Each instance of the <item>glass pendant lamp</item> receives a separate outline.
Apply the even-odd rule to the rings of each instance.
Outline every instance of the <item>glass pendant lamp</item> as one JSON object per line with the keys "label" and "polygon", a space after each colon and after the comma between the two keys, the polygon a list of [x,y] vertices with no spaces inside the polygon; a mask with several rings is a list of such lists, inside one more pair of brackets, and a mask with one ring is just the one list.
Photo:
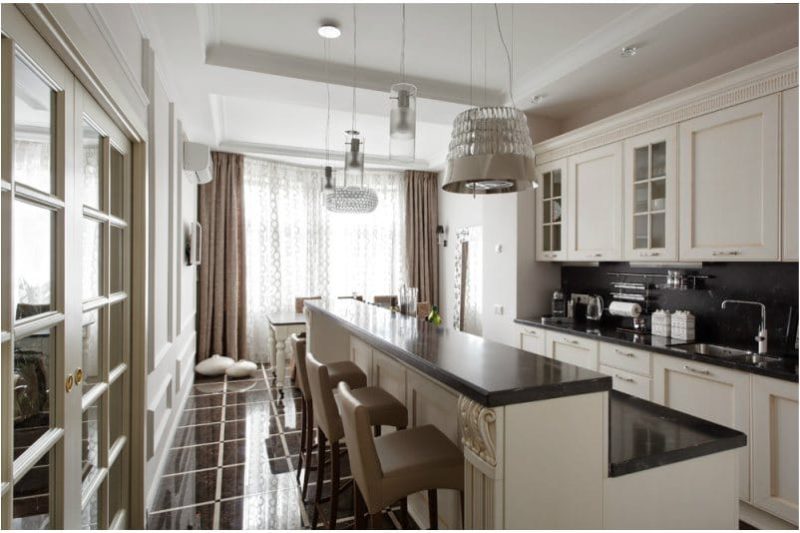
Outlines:
{"label": "glass pendant lamp", "polygon": [[415,159],[416,115],[416,104],[417,88],[412,84],[405,82],[405,29],[406,25],[405,4],[401,6],[402,20],[401,64],[400,75],[402,81],[391,86],[390,91],[390,101],[391,105],[390,116],[390,159],[410,161]]}
{"label": "glass pendant lamp", "polygon": [[509,69],[509,95],[513,106],[474,107],[459,114],[454,121],[448,153],[445,181],[442,189],[448,192],[475,194],[494,194],[530,190],[538,185],[533,181],[534,171],[534,155],[533,144],[525,114],[514,106],[512,83],[512,61],[501,29],[498,8],[496,3],[494,7],[499,36],[506,53]]}
{"label": "glass pendant lamp", "polygon": [[344,187],[337,187],[325,197],[325,204],[328,211],[339,213],[370,213],[376,209],[378,204],[378,195],[373,189],[364,186],[365,154],[365,139],[356,128],[356,7],[354,3],[353,8],[353,23],[354,27],[353,46],[353,87],[352,91],[353,107],[352,125],[350,130],[346,131],[344,163]]}

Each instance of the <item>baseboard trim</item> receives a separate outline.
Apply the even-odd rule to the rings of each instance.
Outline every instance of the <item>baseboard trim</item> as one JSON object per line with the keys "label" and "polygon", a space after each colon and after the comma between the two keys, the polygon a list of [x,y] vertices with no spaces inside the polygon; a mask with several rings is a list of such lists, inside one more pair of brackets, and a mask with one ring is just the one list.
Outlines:
{"label": "baseboard trim", "polygon": [[739,520],[759,529],[768,530],[796,530],[797,526],[794,525],[757,508],[745,502],[739,501]]}

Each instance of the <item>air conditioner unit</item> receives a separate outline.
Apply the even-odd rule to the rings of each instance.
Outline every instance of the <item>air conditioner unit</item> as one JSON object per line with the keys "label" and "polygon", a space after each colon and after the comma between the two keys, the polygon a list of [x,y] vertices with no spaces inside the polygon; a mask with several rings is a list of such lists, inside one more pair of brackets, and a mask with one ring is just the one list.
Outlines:
{"label": "air conditioner unit", "polygon": [[201,144],[187,141],[183,143],[183,169],[187,172],[193,173],[195,179],[198,184],[205,184],[211,182],[213,178],[211,170],[211,159],[209,146]]}

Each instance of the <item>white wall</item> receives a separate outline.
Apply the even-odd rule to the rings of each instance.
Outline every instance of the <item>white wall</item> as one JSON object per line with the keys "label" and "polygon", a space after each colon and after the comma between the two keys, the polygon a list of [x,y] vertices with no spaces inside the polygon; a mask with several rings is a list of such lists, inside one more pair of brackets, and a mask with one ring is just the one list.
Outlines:
{"label": "white wall", "polygon": [[147,353],[131,355],[147,361],[145,405],[133,408],[146,410],[145,436],[146,461],[143,487],[132,487],[143,491],[148,505],[154,496],[159,473],[174,432],[180,410],[191,388],[195,355],[196,267],[185,266],[183,260],[184,225],[196,219],[197,188],[181,172],[180,150],[182,135],[178,110],[173,106],[169,80],[158,66],[158,50],[152,50],[150,34],[134,4],[50,4],[49,8],[58,23],[76,46],[126,117],[148,143],[148,261],[148,334]]}
{"label": "white wall", "polygon": [[[516,343],[513,320],[518,317],[548,314],[553,289],[560,287],[560,266],[548,263],[538,263],[535,259],[535,192],[479,196],[443,192],[441,186],[444,181],[444,171],[440,171],[439,223],[448,227],[448,246],[440,249],[440,294],[443,305],[442,310],[445,325],[450,329],[455,301],[454,296],[455,278],[455,234],[458,229],[470,226],[482,226],[483,250],[483,334],[485,338],[512,345]],[[534,142],[540,142],[563,132],[560,121],[528,114],[528,122]],[[502,315],[495,314],[495,304],[503,307]],[[496,250],[498,244],[503,248],[499,254]]]}

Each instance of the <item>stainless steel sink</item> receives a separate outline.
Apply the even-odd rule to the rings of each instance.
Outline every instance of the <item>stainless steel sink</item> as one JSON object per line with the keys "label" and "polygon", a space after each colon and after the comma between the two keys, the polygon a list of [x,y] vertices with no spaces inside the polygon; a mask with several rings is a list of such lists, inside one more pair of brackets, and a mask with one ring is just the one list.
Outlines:
{"label": "stainless steel sink", "polygon": [[702,343],[686,343],[682,344],[675,344],[669,345],[670,348],[674,348],[690,352],[714,357],[725,358],[737,358],[749,355],[756,355],[749,351],[712,344]]}
{"label": "stainless steel sink", "polygon": [[765,355],[757,354],[746,350],[717,345],[705,343],[685,343],[668,345],[669,347],[682,350],[693,353],[734,361],[760,365],[776,362],[781,360],[779,358]]}

